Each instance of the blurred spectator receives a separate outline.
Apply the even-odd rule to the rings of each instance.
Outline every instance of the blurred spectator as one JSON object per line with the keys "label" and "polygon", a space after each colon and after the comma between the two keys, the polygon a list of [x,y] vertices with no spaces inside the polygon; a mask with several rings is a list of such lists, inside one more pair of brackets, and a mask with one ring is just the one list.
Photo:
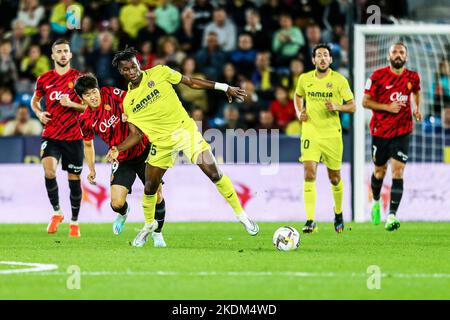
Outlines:
{"label": "blurred spectator", "polygon": [[41,134],[42,130],[42,126],[40,122],[36,119],[30,118],[29,109],[25,106],[19,106],[17,110],[15,119],[7,122],[4,128],[3,135],[6,136],[17,136],[32,135],[37,136]]}
{"label": "blurred spectator", "polygon": [[130,3],[124,6],[120,9],[119,18],[123,29],[133,40],[137,37],[139,30],[147,25],[146,19],[146,15],[149,10],[146,5],[139,0],[131,0]]}
{"label": "blurred spectator", "polygon": [[178,42],[176,38],[172,36],[164,36],[159,39],[158,46],[158,55],[156,64],[163,64],[178,68],[181,64],[186,55],[184,52],[180,51]]}
{"label": "blurred spectator", "polygon": [[[189,108],[193,110],[193,108],[201,108],[204,112],[208,112],[208,104],[207,95],[205,90],[197,90],[181,84],[178,88],[181,96],[184,101],[187,102]],[[205,79],[205,76],[197,71],[196,63],[194,57],[186,57],[183,61],[181,65],[181,73],[184,75],[201,79]]]}
{"label": "blurred spectator", "polygon": [[155,65],[156,57],[157,59],[156,54],[152,53],[152,46],[150,41],[144,41],[146,42],[142,42],[140,49],[140,50],[137,55],[137,58],[141,66],[141,70],[145,70],[149,69]]}
{"label": "blurred spectator", "polygon": [[224,118],[224,124],[218,127],[218,129],[224,133],[225,133],[227,129],[233,129],[231,130],[242,129],[247,129],[245,125],[240,119],[240,115],[239,110],[235,105],[231,104],[230,104],[225,107],[223,112]]}
{"label": "blurred spectator", "polygon": [[37,77],[46,72],[50,70],[50,63],[49,58],[41,54],[41,50],[38,45],[34,44],[34,45],[30,46],[29,50],[28,55],[21,60],[20,69],[20,77],[23,79],[27,79],[34,83]]}
{"label": "blurred spectator", "polygon": [[[339,66],[337,71],[341,73],[344,77],[348,78],[350,77],[349,70],[349,39],[347,35],[343,34],[340,39],[339,45],[340,49],[338,53],[337,52],[339,62]],[[334,58],[333,61],[334,63]]]}
{"label": "blurred spectator", "polygon": [[217,7],[219,8],[214,9],[213,16],[213,21],[207,25],[204,32],[203,41],[203,46],[207,46],[207,38],[209,33],[212,32],[216,33],[218,40],[219,47],[224,51],[228,52],[234,49],[236,45],[236,28],[234,24],[227,16],[226,10],[222,7]]}
{"label": "blurred spectator", "polygon": [[256,127],[257,130],[265,129],[270,130],[275,129],[279,129],[275,123],[275,120],[273,115],[270,111],[266,110],[261,110],[259,114],[259,122],[257,126]]}
{"label": "blurred spectator", "polygon": [[259,9],[262,24],[264,29],[266,29],[269,34],[272,34],[279,26],[279,16],[282,12],[286,10],[282,5],[279,0],[266,0],[266,3],[262,5]]}
{"label": "blurred spectator", "polygon": [[442,110],[450,108],[450,65],[449,60],[444,58],[439,64],[439,69],[434,78],[432,85],[431,92],[433,96],[432,99],[434,108],[434,115],[441,116]]}
{"label": "blurred spectator", "polygon": [[176,32],[180,24],[180,15],[177,7],[172,4],[170,0],[161,0],[161,4],[157,7],[155,11],[156,17],[156,24],[168,34],[172,34]]}
{"label": "blurred spectator", "polygon": [[203,109],[199,107],[194,107],[191,112],[190,111],[191,116],[196,123],[199,130],[202,134],[209,129],[210,129],[210,127],[204,113]]}
{"label": "blurred spectator", "polygon": [[[125,32],[123,30],[120,24],[119,18],[117,17],[111,17],[108,24],[108,29],[113,35],[113,51],[118,51],[124,49],[126,45],[130,43],[130,39],[129,35]],[[152,48],[156,48],[156,44],[155,42],[155,47],[153,47],[153,42],[152,44]],[[143,42],[146,40],[140,41],[138,38],[138,42]]]}
{"label": "blurred spectator", "polygon": [[242,80],[240,87],[245,90],[247,95],[244,99],[244,103],[239,104],[240,112],[241,110],[243,120],[245,123],[246,127],[253,128],[257,125],[258,121],[258,115],[260,111],[263,107],[259,98],[258,94],[256,93],[254,84],[249,80]]}
{"label": "blurred spectator", "polygon": [[275,91],[275,97],[276,99],[272,101],[269,108],[274,117],[277,126],[284,130],[287,125],[290,121],[294,120],[296,116],[296,113],[294,108],[294,104],[293,100],[289,99],[288,92],[286,88],[281,86],[278,86]]}
{"label": "blurred spectator", "polygon": [[26,53],[31,43],[31,38],[25,34],[25,24],[21,21],[16,21],[13,23],[12,38],[11,36],[12,49],[13,57],[18,61],[20,61]]}
{"label": "blurred spectator", "polygon": [[226,10],[230,13],[230,17],[236,25],[238,28],[242,29],[246,23],[246,11],[251,9],[255,9],[255,6],[251,1],[247,0],[228,0],[230,1],[226,1]]}
{"label": "blurred spectator", "polygon": [[17,103],[14,102],[14,92],[8,87],[0,87],[0,123],[12,118],[13,118],[16,112],[17,107]]}
{"label": "blurred spectator", "polygon": [[152,50],[155,54],[158,47],[158,40],[167,33],[156,24],[156,15],[154,11],[149,11],[146,15],[146,26],[139,30],[137,38],[139,44],[145,41],[150,41],[151,43]]}
{"label": "blurred spectator", "polygon": [[191,7],[187,7],[182,13],[181,17],[182,21],[182,24],[177,33],[176,36],[179,41],[181,49],[187,53],[192,53],[199,48],[195,47],[195,43],[200,43],[195,39],[194,24],[195,18],[195,14]]}
{"label": "blurred spectator", "polygon": [[277,75],[271,67],[270,62],[270,52],[261,52],[257,54],[255,65],[255,69],[252,75],[251,79],[253,83],[256,87],[257,92],[263,99],[268,100],[273,100],[273,88],[278,84],[279,80]]}
{"label": "blurred spectator", "polygon": [[95,28],[94,24],[90,16],[85,15],[83,18],[81,24],[81,30],[73,33],[70,40],[71,46],[71,50],[73,54],[74,58],[73,65],[76,68],[83,70],[85,69],[85,57],[91,54],[94,50],[98,36],[98,32]]}
{"label": "blurred spectator", "polygon": [[240,71],[238,72],[247,78],[250,78],[252,74],[254,66],[254,62],[256,57],[256,52],[253,48],[252,38],[248,33],[244,33],[239,36],[238,41],[238,48],[230,53],[230,60],[236,67]]}
{"label": "blurred spectator", "polygon": [[111,67],[111,62],[113,58],[114,54],[112,50],[113,40],[113,36],[109,31],[105,31],[100,33],[98,37],[99,41],[99,48],[95,49],[89,56],[88,54],[87,62],[90,67],[91,71],[96,75],[99,81],[99,86],[114,86],[117,80],[117,73],[115,69]]}
{"label": "blurred spectator", "polygon": [[234,86],[239,86],[239,80],[240,82],[238,75],[237,75],[235,66],[231,63],[226,63],[223,68],[223,71],[221,76],[219,82],[226,83],[229,85]]}
{"label": "blurred spectator", "polygon": [[32,35],[38,33],[38,27],[41,21],[45,17],[45,12],[44,7],[40,5],[38,0],[21,0],[19,6],[19,11],[17,16],[17,20],[22,21],[25,25],[25,33],[28,35]]}
{"label": "blurred spectator", "polygon": [[51,28],[49,23],[45,22],[40,24],[38,33],[32,36],[32,42],[33,44],[37,44],[40,46],[42,54],[48,57],[49,56],[51,55],[51,47],[53,43],[54,39],[51,32]]}
{"label": "blurred spectator", "polygon": [[226,61],[226,56],[225,52],[221,50],[218,44],[218,38],[216,32],[208,32],[206,39],[206,47],[198,51],[195,57],[197,64],[199,67],[200,71],[204,73],[208,79],[216,81],[220,78],[222,68]]}
{"label": "blurred spectator", "polygon": [[271,41],[270,34],[265,30],[264,30],[262,25],[260,21],[260,16],[258,12],[254,9],[250,9],[246,11],[246,24],[243,30],[251,35],[253,42],[254,48],[258,51],[267,51],[271,49]]}
{"label": "blurred spectator", "polygon": [[281,83],[284,87],[288,88],[289,94],[289,99],[294,99],[297,83],[300,76],[304,71],[304,66],[303,62],[299,59],[292,59],[290,63],[290,70],[288,76],[284,77],[281,82]]}
{"label": "blurred spectator", "polygon": [[202,40],[204,36],[204,31],[206,27],[211,21],[214,8],[209,0],[196,0],[192,8],[194,12],[194,23],[193,27],[194,31],[194,41],[193,46],[195,50],[199,49],[202,45]]}
{"label": "blurred spectator", "polygon": [[[67,31],[67,25],[69,21],[73,26],[75,28],[79,22],[78,20],[82,18],[84,10],[84,7],[79,3],[72,0],[62,0],[53,6],[51,13],[50,20],[50,24],[54,33],[61,34],[65,34]],[[68,11],[68,7],[72,7],[70,11]]]}
{"label": "blurred spectator", "polygon": [[274,35],[272,45],[273,51],[275,55],[276,59],[276,65],[279,66],[286,67],[289,65],[290,59],[294,58],[297,54],[300,48],[305,45],[305,41],[303,35],[297,27],[293,25],[292,16],[288,13],[282,13],[280,16],[280,28]]}
{"label": "blurred spectator", "polygon": [[305,71],[310,71],[314,69],[315,68],[312,62],[312,51],[315,46],[320,43],[322,38],[321,34],[321,30],[318,24],[311,24],[306,27],[306,32],[307,44],[302,48],[301,53],[305,66]]}
{"label": "blurred spectator", "polygon": [[0,87],[6,87],[14,88],[15,83],[18,79],[18,75],[16,66],[14,60],[12,56],[12,45],[10,41],[5,40],[0,43]]}

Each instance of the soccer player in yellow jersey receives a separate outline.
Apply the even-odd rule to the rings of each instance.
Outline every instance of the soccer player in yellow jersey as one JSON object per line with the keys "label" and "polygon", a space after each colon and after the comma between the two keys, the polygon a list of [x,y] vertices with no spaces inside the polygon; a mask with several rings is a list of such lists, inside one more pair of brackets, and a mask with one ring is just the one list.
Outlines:
{"label": "soccer player in yellow jersey", "polygon": [[336,233],[341,233],[344,228],[342,213],[343,194],[344,188],[340,174],[343,152],[342,131],[340,123],[339,112],[353,113],[355,109],[352,92],[345,77],[330,68],[332,62],[331,49],[327,44],[319,44],[313,49],[312,61],[315,66],[315,70],[302,74],[299,79],[296,90],[295,105],[297,115],[302,123],[301,146],[301,160],[304,165],[304,200],[307,217],[307,221],[302,230],[306,233],[312,233],[319,229],[314,221],[316,197],[315,180],[318,162],[322,162],[326,165],[333,195],[335,217],[334,224]]}
{"label": "soccer player in yellow jersey", "polygon": [[145,225],[133,241],[133,246],[142,247],[146,242],[148,236],[158,225],[154,219],[158,187],[166,170],[173,166],[179,151],[183,151],[192,163],[196,163],[215,185],[220,193],[231,206],[238,219],[250,235],[256,235],[259,231],[258,225],[247,217],[240,203],[235,190],[229,178],[220,171],[208,143],[204,140],[193,119],[188,114],[182,105],[172,85],[182,83],[194,89],[213,89],[225,91],[230,103],[233,98],[242,100],[246,93],[242,88],[228,86],[227,84],[193,78],[184,75],[166,66],[159,65],[147,70],[141,70],[139,63],[136,58],[136,51],[132,48],[128,48],[117,53],[113,60],[113,64],[129,83],[127,94],[123,102],[123,106],[130,128],[130,135],[120,145],[111,148],[107,156],[111,160],[116,159],[119,153],[132,147],[139,142],[142,135],[147,135],[152,144],[146,166],[146,177],[143,199],[143,206],[145,218]]}

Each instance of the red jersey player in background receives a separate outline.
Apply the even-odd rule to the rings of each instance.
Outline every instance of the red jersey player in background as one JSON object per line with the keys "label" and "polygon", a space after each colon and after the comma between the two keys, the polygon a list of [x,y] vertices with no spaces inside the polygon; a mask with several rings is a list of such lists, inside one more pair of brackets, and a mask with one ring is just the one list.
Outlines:
{"label": "red jersey player in background", "polygon": [[[62,169],[68,172],[72,213],[69,236],[76,237],[81,236],[78,224],[78,217],[82,195],[80,180],[83,162],[83,143],[80,128],[77,120],[79,113],[84,111],[85,107],[81,104],[74,90],[74,83],[80,72],[70,67],[70,62],[72,55],[68,40],[58,39],[53,43],[51,57],[55,68],[39,76],[36,83],[35,90],[31,103],[31,107],[44,126],[42,134],[41,155],[45,176],[45,183],[49,199],[54,211],[51,221],[47,228],[48,233],[57,233],[58,226],[64,219],[59,203],[58,185],[56,179],[56,172],[58,161],[62,158]],[[41,100],[45,95],[45,111],[41,109]]]}
{"label": "red jersey player in background", "polygon": [[[111,87],[104,87],[100,89],[96,77],[90,73],[78,78],[75,83],[75,91],[87,107],[83,114],[79,118],[80,126],[85,142],[85,155],[90,171],[88,179],[91,184],[95,184],[95,152],[93,142],[95,132],[110,148],[123,142],[128,136],[130,132],[128,123],[122,120],[123,109],[122,104],[126,91]],[[145,183],[145,162],[152,147],[147,137],[143,136],[141,141],[134,147],[120,154],[116,162],[112,163],[111,184],[111,207],[117,214],[113,227],[113,232],[118,235],[122,232],[130,208],[125,199],[130,192],[137,175],[144,185]],[[160,185],[156,207],[155,218],[158,223],[158,227],[152,234],[155,247],[166,247],[161,231],[164,223],[165,213],[165,202],[162,196],[162,190]]]}
{"label": "red jersey player in background", "polygon": [[[404,68],[408,58],[407,46],[402,43],[395,43],[390,47],[388,57],[390,65],[375,70],[366,83],[363,101],[363,106],[374,111],[370,124],[370,129],[372,137],[372,156],[375,168],[371,178],[371,184],[374,201],[372,205],[372,223],[376,225],[380,223],[380,192],[387,169],[387,161],[391,160],[392,178],[392,183],[390,199],[389,213],[386,220],[385,229],[389,231],[397,230],[401,225],[396,215],[403,193],[403,173],[408,157],[410,137],[413,127],[413,116],[418,121],[422,121],[422,115],[420,111],[420,78],[418,73]],[[412,113],[411,100],[414,99],[414,110]]]}

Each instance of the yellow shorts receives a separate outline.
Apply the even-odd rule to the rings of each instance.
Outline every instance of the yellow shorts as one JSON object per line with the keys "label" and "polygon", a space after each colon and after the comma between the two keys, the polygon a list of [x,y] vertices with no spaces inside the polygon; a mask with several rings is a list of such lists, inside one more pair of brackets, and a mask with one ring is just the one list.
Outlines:
{"label": "yellow shorts", "polygon": [[302,137],[301,142],[301,156],[299,160],[302,162],[309,161],[313,161],[318,163],[323,162],[329,170],[340,170],[342,164],[343,148],[343,144],[342,137],[322,138],[316,138]]}
{"label": "yellow shorts", "polygon": [[211,149],[210,145],[206,142],[196,126],[195,122],[191,119],[190,123],[185,128],[181,128],[174,133],[170,139],[171,143],[163,146],[153,143],[146,162],[150,165],[158,168],[167,169],[173,167],[174,164],[181,150],[191,163],[196,163],[197,160],[200,154],[205,151]]}

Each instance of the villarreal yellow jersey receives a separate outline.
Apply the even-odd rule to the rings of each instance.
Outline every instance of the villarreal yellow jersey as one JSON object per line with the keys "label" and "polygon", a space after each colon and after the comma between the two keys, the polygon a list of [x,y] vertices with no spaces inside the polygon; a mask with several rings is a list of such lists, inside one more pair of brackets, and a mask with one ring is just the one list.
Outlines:
{"label": "villarreal yellow jersey", "polygon": [[316,77],[316,70],[302,74],[298,80],[296,94],[303,97],[308,118],[302,125],[302,136],[306,136],[310,138],[324,138],[341,136],[342,132],[339,115],[338,111],[331,112],[325,107],[325,102],[329,100],[336,105],[342,105],[345,101],[349,101],[353,99],[353,94],[345,77],[339,73],[330,69],[328,75],[320,79]]}
{"label": "villarreal yellow jersey", "polygon": [[166,66],[159,65],[150,69],[143,71],[143,77],[139,87],[132,89],[130,83],[127,94],[123,102],[124,112],[128,117],[127,121],[135,125],[148,136],[151,142],[158,146],[173,146],[172,134],[178,130],[190,124],[191,120],[188,114],[182,105],[173,87],[174,84],[179,84],[182,78],[182,74]]}

